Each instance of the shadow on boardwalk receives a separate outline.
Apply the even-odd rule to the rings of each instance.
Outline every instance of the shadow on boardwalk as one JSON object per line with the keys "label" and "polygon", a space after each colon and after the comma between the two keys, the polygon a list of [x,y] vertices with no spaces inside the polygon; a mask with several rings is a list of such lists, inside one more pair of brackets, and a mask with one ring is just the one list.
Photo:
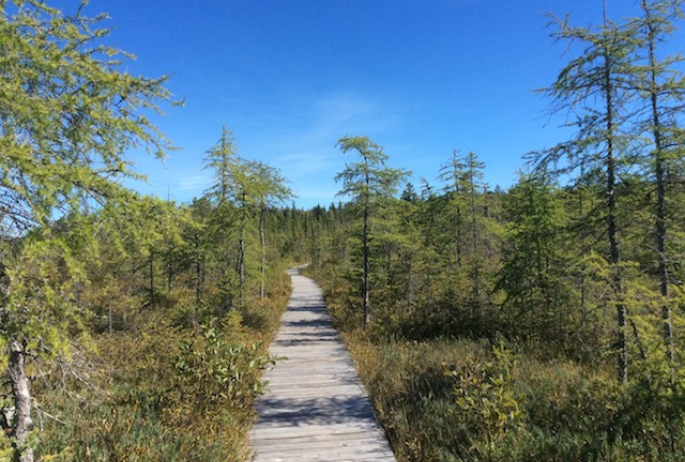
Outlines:
{"label": "shadow on boardwalk", "polygon": [[395,458],[376,419],[370,402],[360,381],[348,352],[334,328],[326,311],[321,290],[314,281],[290,270],[293,288],[288,310],[283,316],[281,327],[270,348],[270,354],[287,358],[265,374],[265,379],[269,381],[268,391],[257,404],[259,420],[250,434],[251,446],[257,451],[255,462],[313,461],[369,461],[392,462]]}
{"label": "shadow on boardwalk", "polygon": [[286,420],[291,426],[315,425],[325,425],[349,423],[376,419],[370,408],[367,400],[352,396],[345,397],[326,397],[302,399],[294,398],[267,398],[262,401],[262,408],[263,412],[260,416],[260,422],[264,425],[270,425],[279,424]]}

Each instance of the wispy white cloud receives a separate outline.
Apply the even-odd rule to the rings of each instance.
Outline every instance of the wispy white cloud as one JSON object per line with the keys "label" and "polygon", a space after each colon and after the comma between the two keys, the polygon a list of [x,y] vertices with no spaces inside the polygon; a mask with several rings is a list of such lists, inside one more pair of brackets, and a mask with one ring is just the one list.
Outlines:
{"label": "wispy white cloud", "polygon": [[[211,118],[225,122],[235,135],[239,154],[247,158],[260,160],[280,169],[284,177],[289,180],[289,187],[298,195],[297,204],[304,207],[336,201],[335,195],[340,186],[334,182],[335,175],[342,170],[347,159],[336,146],[338,140],[347,135],[369,136],[382,145],[385,134],[387,139],[402,126],[402,114],[407,111],[382,101],[380,97],[370,97],[353,91],[321,94],[283,94],[265,99],[261,104],[252,104],[249,111],[244,110],[248,105],[237,101],[219,114],[213,114]],[[173,153],[167,161],[168,170],[155,172],[151,177],[154,190],[161,189],[160,194],[166,195],[168,187],[172,197],[185,201],[201,196],[212,182],[212,171],[203,170],[202,154],[217,140],[222,122],[204,125],[193,133],[195,141],[178,153]]]}
{"label": "wispy white cloud", "polygon": [[372,97],[348,92],[335,93],[304,98],[300,95],[292,102],[295,106],[292,119],[280,121],[276,130],[261,137],[257,144],[251,150],[268,154],[264,160],[279,168],[290,181],[290,186],[298,196],[298,204],[309,206],[319,203],[326,204],[338,200],[335,196],[340,186],[334,182],[335,175],[343,168],[346,160],[336,145],[339,139],[348,135],[370,136],[382,144],[382,135],[397,129],[402,123],[401,118],[402,110]]}
{"label": "wispy white cloud", "polygon": [[340,152],[335,145],[340,138],[347,135],[368,135],[373,137],[398,125],[399,121],[398,111],[378,101],[352,93],[339,93],[307,98],[298,97],[297,116],[290,121],[282,121],[279,129],[269,135],[268,140],[262,139],[264,152],[272,153],[271,160],[292,178],[307,176],[317,172],[330,174],[330,170],[342,165]]}
{"label": "wispy white cloud", "polygon": [[177,183],[179,190],[184,191],[201,191],[208,188],[212,182],[211,173],[207,172],[202,173],[180,178],[180,179]]}

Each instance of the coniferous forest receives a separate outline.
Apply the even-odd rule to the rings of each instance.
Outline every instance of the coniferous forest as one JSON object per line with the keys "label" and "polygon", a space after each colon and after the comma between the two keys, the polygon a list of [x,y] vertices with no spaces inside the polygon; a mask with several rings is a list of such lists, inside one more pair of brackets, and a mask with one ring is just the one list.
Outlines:
{"label": "coniferous forest", "polygon": [[203,196],[183,205],[143,195],[123,185],[139,176],[126,153],[135,147],[161,158],[174,147],[151,121],[165,104],[175,104],[164,79],[137,78],[121,70],[127,55],[101,44],[100,17],[86,17],[81,9],[68,16],[38,0],[0,2],[0,326],[3,370],[0,461],[248,461],[247,433],[256,418],[252,407],[266,385],[259,379],[263,370],[278,361],[266,352],[290,293],[285,268],[308,262],[307,272],[324,287],[328,307],[352,354],[399,461],[682,461],[685,457],[685,119],[685,72],[681,56],[667,52],[683,16],[683,0],[640,0],[641,15],[587,29],[551,15],[553,37],[572,49],[554,81],[540,91],[552,114],[565,120],[570,138],[527,155],[517,183],[506,189],[486,184],[487,166],[470,150],[446,153],[433,178],[415,179],[408,170],[392,166],[392,154],[367,136],[345,136],[336,141],[347,166],[334,175],[340,189],[340,202],[303,211],[290,203],[295,198],[280,170],[240,155],[235,135],[225,126],[200,154],[213,177]]}

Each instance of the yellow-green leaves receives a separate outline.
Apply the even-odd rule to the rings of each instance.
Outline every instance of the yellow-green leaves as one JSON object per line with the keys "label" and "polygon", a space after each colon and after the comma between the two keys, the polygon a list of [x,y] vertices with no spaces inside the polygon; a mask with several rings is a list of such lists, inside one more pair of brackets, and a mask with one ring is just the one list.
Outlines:
{"label": "yellow-green leaves", "polygon": [[3,221],[21,229],[37,224],[44,225],[56,215],[80,208],[89,197],[107,196],[107,181],[131,175],[126,166],[125,154],[128,148],[142,145],[157,156],[171,146],[146,117],[145,111],[159,112],[158,102],[168,99],[169,94],[163,87],[164,79],[134,77],[119,70],[119,64],[123,59],[111,59],[123,55],[117,50],[97,42],[107,31],[97,28],[101,18],[93,19],[83,16],[81,8],[72,16],[67,16],[38,2],[12,2],[14,6],[3,9],[0,21],[0,137],[3,155],[0,171],[3,181],[0,185],[0,197],[6,210]]}

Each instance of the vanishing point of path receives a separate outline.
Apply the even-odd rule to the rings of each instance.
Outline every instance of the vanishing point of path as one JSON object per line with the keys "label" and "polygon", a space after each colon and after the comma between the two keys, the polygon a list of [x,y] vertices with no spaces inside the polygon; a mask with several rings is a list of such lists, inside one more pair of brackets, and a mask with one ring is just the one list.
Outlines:
{"label": "vanishing point of path", "polygon": [[397,462],[375,417],[371,403],[361,383],[349,353],[332,325],[324,303],[320,287],[312,280],[301,275],[295,268],[290,271],[293,290],[287,310],[282,319],[282,324],[270,348],[270,353],[279,357],[288,357],[266,373],[264,378],[269,381],[268,391],[257,404],[259,419],[250,435],[251,447],[257,451],[255,462],[319,461],[324,462],[360,461]]}

